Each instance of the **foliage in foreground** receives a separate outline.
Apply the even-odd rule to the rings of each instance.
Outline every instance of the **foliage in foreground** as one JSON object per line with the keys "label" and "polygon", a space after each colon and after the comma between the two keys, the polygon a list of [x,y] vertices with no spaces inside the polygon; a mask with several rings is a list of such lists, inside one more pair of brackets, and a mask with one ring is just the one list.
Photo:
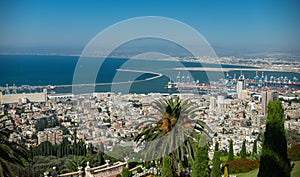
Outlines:
{"label": "foliage in foreground", "polygon": [[213,160],[212,175],[212,177],[219,177],[221,176],[221,172],[220,165],[221,164],[220,159],[219,151],[216,150],[214,153]]}
{"label": "foliage in foreground", "polygon": [[266,129],[264,135],[264,140],[262,149],[262,153],[261,157],[260,162],[258,177],[274,176],[275,177],[289,177],[292,169],[290,162],[287,155],[287,142],[285,133],[284,122],[284,111],[282,107],[281,102],[277,101],[270,101],[268,105],[268,114],[266,122]]}
{"label": "foliage in foreground", "polygon": [[171,160],[170,156],[165,156],[163,159],[162,175],[162,176],[167,177],[173,177],[173,175],[171,167]]}
{"label": "foliage in foreground", "polygon": [[15,127],[12,123],[10,124],[6,124],[9,122],[13,121],[12,119],[5,117],[1,116],[3,117],[0,117],[0,176],[6,177],[15,176],[16,176],[19,171],[21,171],[24,166],[25,162],[29,161],[28,160],[27,155],[27,150],[21,145],[17,143],[9,141],[10,134],[15,131]]}
{"label": "foliage in foreground", "polygon": [[195,159],[192,168],[192,177],[200,177],[198,176],[205,177],[209,177],[209,172],[208,163],[209,159],[208,154],[208,146],[209,145],[205,144],[206,145],[200,144],[202,142],[200,142],[197,148],[196,151]]}
{"label": "foliage in foreground", "polygon": [[178,164],[185,164],[185,153],[192,159],[194,159],[198,134],[208,134],[212,131],[201,121],[193,118],[197,117],[196,116],[199,109],[198,105],[187,100],[182,100],[178,97],[175,98],[165,99],[155,101],[152,105],[157,111],[157,115],[151,117],[147,117],[146,121],[141,123],[140,126],[144,126],[143,131],[134,139],[138,143],[145,143],[145,159],[151,159],[155,158],[159,156],[163,157],[170,154],[171,160],[171,165],[173,176],[176,176]]}
{"label": "foliage in foreground", "polygon": [[124,167],[122,170],[122,177],[131,177],[132,175],[132,174],[127,167]]}

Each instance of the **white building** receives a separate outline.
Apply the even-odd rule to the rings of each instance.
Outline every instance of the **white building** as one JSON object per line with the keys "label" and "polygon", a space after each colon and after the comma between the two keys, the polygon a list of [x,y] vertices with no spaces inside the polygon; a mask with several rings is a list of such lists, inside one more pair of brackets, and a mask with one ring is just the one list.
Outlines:
{"label": "white building", "polygon": [[236,89],[237,97],[240,98],[241,98],[241,91],[246,89],[245,78],[243,74],[241,74],[238,79],[238,81],[236,85]]}

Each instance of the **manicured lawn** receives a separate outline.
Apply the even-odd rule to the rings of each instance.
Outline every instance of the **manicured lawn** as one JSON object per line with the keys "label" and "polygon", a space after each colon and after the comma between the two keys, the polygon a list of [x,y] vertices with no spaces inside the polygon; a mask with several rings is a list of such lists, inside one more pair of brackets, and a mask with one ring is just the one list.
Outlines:
{"label": "manicured lawn", "polygon": [[[294,161],[295,165],[291,173],[291,177],[299,177],[300,175],[300,161],[296,161],[295,163]],[[258,169],[257,169],[250,171],[246,173],[237,174],[237,177],[256,177],[258,173]]]}
{"label": "manicured lawn", "polygon": [[237,177],[257,177],[258,171],[258,169],[257,169],[250,171],[246,173],[237,174]]}
{"label": "manicured lawn", "polygon": [[294,161],[295,165],[291,173],[291,177],[299,177],[300,175],[300,161],[296,161],[295,163]]}

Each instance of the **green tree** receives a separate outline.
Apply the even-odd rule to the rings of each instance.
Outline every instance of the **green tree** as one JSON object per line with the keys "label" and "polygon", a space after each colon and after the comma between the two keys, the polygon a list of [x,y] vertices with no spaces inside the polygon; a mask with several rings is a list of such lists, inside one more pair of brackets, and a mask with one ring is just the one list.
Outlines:
{"label": "green tree", "polygon": [[84,168],[87,161],[85,157],[81,156],[74,156],[73,159],[69,159],[66,166],[67,166],[68,171],[73,172],[78,171],[78,167],[82,167]]}
{"label": "green tree", "polygon": [[87,150],[85,146],[85,143],[81,140],[80,140],[76,142],[75,140],[72,146],[73,154],[73,155],[80,156],[86,156],[87,152]]}
{"label": "green tree", "polygon": [[208,164],[209,160],[208,153],[208,145],[206,144],[207,143],[200,140],[205,140],[200,138],[199,137],[199,142],[197,146],[194,163],[193,162],[192,171],[192,177],[200,177],[198,176],[205,177],[209,177],[209,169]]}
{"label": "green tree", "polygon": [[55,145],[56,147],[56,155],[58,158],[62,158],[63,157],[62,146],[60,145]]}
{"label": "green tree", "polygon": [[177,174],[177,161],[179,164],[183,164],[185,159],[185,154],[188,154],[191,159],[194,159],[196,144],[197,137],[199,133],[207,134],[212,131],[206,126],[204,122],[192,118],[195,118],[199,109],[198,105],[187,100],[182,101],[177,97],[168,99],[158,100],[151,105],[157,110],[158,114],[154,117],[150,117],[140,125],[144,127],[142,132],[134,140],[139,143],[145,142],[146,146],[145,150],[145,155],[147,159],[152,159],[156,157],[154,155],[164,157],[162,156],[170,155],[172,164],[172,171],[174,176],[178,175]]}
{"label": "green tree", "polygon": [[252,152],[252,156],[255,156],[257,153],[257,140],[255,140],[253,144]]}
{"label": "green tree", "polygon": [[67,138],[63,138],[63,142],[60,144],[62,148],[62,156],[66,156],[71,154],[71,149],[70,151],[71,147],[71,144],[68,140]]}
{"label": "green tree", "polygon": [[171,167],[171,160],[170,156],[165,156],[163,159],[162,175],[162,176],[167,177],[173,177],[173,175]]}
{"label": "green tree", "polygon": [[266,124],[266,129],[264,135],[264,139],[262,148],[262,152],[259,169],[258,177],[289,177],[292,168],[289,160],[287,154],[287,142],[285,133],[284,122],[284,111],[281,105],[281,101],[270,101],[268,105]]}
{"label": "green tree", "polygon": [[228,159],[227,160],[228,162],[234,160],[234,156],[233,145],[233,141],[231,140],[229,140],[229,146]]}
{"label": "green tree", "polygon": [[99,165],[104,165],[105,164],[104,153],[104,147],[102,143],[101,143],[98,148],[98,161]]}
{"label": "green tree", "polygon": [[37,155],[46,156],[54,155],[54,148],[51,142],[47,141],[43,141],[45,142],[40,143],[37,148]]}
{"label": "green tree", "polygon": [[87,155],[92,155],[94,150],[94,148],[92,144],[90,143],[88,144],[87,153],[86,151]]}
{"label": "green tree", "polygon": [[122,177],[131,177],[132,175],[132,174],[129,170],[129,169],[125,167],[125,168],[122,169]]}
{"label": "green tree", "polygon": [[58,158],[54,156],[47,156],[45,159],[45,156],[35,156],[34,158],[29,161],[30,162],[26,164],[25,168],[19,176],[24,177],[38,177],[42,175],[45,171],[52,171],[52,168],[55,166],[58,173],[59,174],[65,173],[69,172],[66,167],[67,157],[62,158]]}
{"label": "green tree", "polygon": [[221,164],[219,151],[215,151],[214,153],[213,160],[212,175],[212,177],[220,177],[221,175],[221,171],[220,166]]}
{"label": "green tree", "polygon": [[246,142],[244,139],[242,146],[242,148],[240,154],[241,159],[242,158],[246,158],[247,153],[246,155],[247,151],[246,153]]}
{"label": "green tree", "polygon": [[[7,177],[16,176],[16,174],[20,169],[24,167],[24,162],[28,161],[27,156],[27,150],[21,145],[17,143],[9,141],[9,137],[10,135],[13,131],[9,128],[11,125],[7,125],[7,122],[13,121],[13,120],[3,116],[0,119],[0,176]],[[15,126],[13,129],[15,130]]]}
{"label": "green tree", "polygon": [[215,144],[214,152],[215,151],[219,151],[219,145],[218,140]]}

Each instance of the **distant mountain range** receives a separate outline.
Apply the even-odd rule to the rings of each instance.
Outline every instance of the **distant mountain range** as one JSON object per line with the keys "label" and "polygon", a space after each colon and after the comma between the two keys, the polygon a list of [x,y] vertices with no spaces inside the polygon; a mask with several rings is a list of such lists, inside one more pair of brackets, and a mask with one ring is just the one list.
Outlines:
{"label": "distant mountain range", "polygon": [[[216,53],[218,57],[227,56],[232,56],[246,58],[279,58],[290,59],[295,60],[295,59],[300,61],[300,50],[274,50],[270,49],[266,50],[262,49],[253,49],[249,48],[245,49],[233,48],[228,47],[212,46]],[[167,45],[163,45],[162,43],[158,45],[157,44],[141,45],[129,45],[120,47],[113,52],[111,56],[124,57],[145,52],[149,52],[149,51],[153,52],[164,53],[170,55],[174,57],[184,57],[192,55],[180,46],[173,44],[168,43]],[[0,54],[19,55],[76,55],[80,55],[84,48],[85,47],[23,47],[0,47]],[[100,55],[101,53],[100,49],[99,51]]]}
{"label": "distant mountain range", "polygon": [[275,57],[273,58],[287,58],[285,59],[292,58],[296,58],[300,59],[300,50],[283,50],[273,49],[275,50],[269,49],[249,49],[251,48],[243,49],[235,49],[223,47],[219,47],[215,46],[216,47],[213,47],[218,56],[233,56],[247,58],[251,58],[255,57],[262,58],[266,57],[269,58]]}

